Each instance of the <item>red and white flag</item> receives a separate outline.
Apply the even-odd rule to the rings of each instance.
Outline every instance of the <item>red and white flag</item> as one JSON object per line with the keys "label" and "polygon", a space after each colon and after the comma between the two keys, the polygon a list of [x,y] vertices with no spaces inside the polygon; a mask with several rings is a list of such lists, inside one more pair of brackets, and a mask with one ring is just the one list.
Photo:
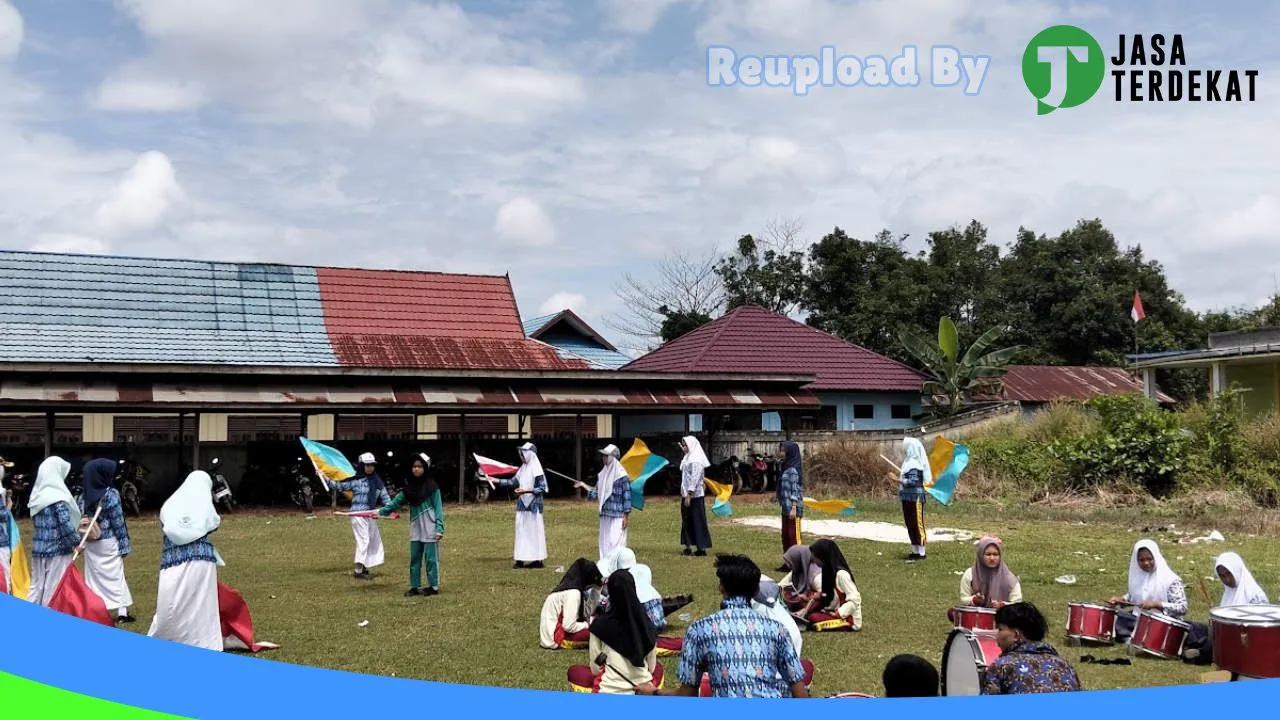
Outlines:
{"label": "red and white flag", "polygon": [[1136,323],[1145,318],[1146,314],[1144,310],[1141,298],[1139,293],[1135,291],[1135,294],[1131,311],[1131,318]]}
{"label": "red and white flag", "polygon": [[487,476],[500,478],[512,476],[518,472],[519,468],[473,453],[473,455],[481,470]]}
{"label": "red and white flag", "polygon": [[74,562],[68,568],[49,602],[49,608],[63,613],[108,626],[114,628],[114,622],[102,599],[89,588]]}
{"label": "red and white flag", "polygon": [[218,582],[218,598],[220,618],[225,650],[247,650],[256,653],[262,650],[275,649],[280,645],[268,642],[255,642],[253,624],[247,605],[240,594],[230,586]]}

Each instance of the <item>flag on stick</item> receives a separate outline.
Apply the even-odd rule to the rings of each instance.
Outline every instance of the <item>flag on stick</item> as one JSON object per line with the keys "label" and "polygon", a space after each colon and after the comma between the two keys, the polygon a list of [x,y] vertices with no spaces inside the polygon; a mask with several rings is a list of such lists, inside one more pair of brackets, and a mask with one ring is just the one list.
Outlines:
{"label": "flag on stick", "polygon": [[267,642],[255,642],[253,624],[247,605],[242,596],[233,588],[220,582],[218,582],[218,600],[222,634],[224,639],[224,650],[248,650],[254,653],[264,650],[279,648],[278,644]]}
{"label": "flag on stick", "polygon": [[356,476],[356,470],[343,454],[335,448],[301,437],[299,439],[320,478],[326,492],[330,490],[328,483],[337,483]]}
{"label": "flag on stick", "polygon": [[722,517],[731,516],[733,513],[730,501],[733,489],[732,483],[719,483],[704,477],[704,482],[707,488],[712,492],[716,499],[713,503],[712,510],[713,514]]}
{"label": "flag on stick", "polygon": [[803,500],[806,508],[811,508],[820,512],[838,515],[844,517],[850,517],[854,515],[856,510],[852,501],[844,500],[817,500],[806,496]]}
{"label": "flag on stick", "polygon": [[644,510],[644,488],[647,480],[670,463],[662,456],[653,454],[641,439],[635,438],[631,447],[625,455],[620,459],[620,463],[631,479],[631,487],[632,507],[638,510]]}
{"label": "flag on stick", "polygon": [[969,462],[969,450],[967,446],[958,444],[939,436],[934,439],[933,447],[929,454],[929,461],[932,478],[925,490],[942,504],[947,506],[951,503],[959,477]]}
{"label": "flag on stick", "polygon": [[108,626],[114,628],[114,623],[102,599],[88,587],[74,560],[66,571],[49,603],[49,608],[63,613]]}
{"label": "flag on stick", "polygon": [[504,478],[514,476],[520,468],[510,465],[473,453],[473,455],[482,473],[489,477],[500,478]]}
{"label": "flag on stick", "polygon": [[1144,319],[1146,315],[1139,292],[1135,291],[1135,293],[1131,310],[1131,318],[1135,324]]}
{"label": "flag on stick", "polygon": [[0,592],[5,592],[22,599],[26,599],[30,588],[30,567],[26,547],[22,542],[18,526],[11,512],[7,521],[11,553],[9,577],[4,578],[3,582],[7,584],[7,588],[0,588]]}

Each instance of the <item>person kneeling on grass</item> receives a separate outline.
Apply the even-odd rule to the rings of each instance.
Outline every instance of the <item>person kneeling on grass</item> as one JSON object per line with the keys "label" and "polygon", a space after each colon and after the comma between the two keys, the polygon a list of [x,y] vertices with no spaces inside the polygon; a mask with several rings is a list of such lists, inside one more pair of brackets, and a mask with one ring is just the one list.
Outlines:
{"label": "person kneeling on grass", "polygon": [[[410,587],[405,596],[430,596],[439,594],[439,575],[438,544],[443,538],[445,527],[441,493],[434,479],[428,472],[431,460],[427,454],[421,453],[413,460],[411,473],[406,490],[400,492],[377,513],[384,518],[407,503],[410,507]],[[424,558],[426,565],[428,586],[424,589],[421,584],[421,571]]]}
{"label": "person kneeling on grass", "polygon": [[916,655],[904,654],[893,657],[886,665],[883,671],[882,678],[886,698],[927,697],[935,697],[939,696],[940,682],[938,672],[930,662]]}
{"label": "person kneeling on grass", "polygon": [[[646,613],[656,629],[660,632],[667,627],[666,612],[661,594],[652,586],[652,572],[648,565],[636,564],[629,571],[634,579],[637,595]],[[657,640],[658,655],[668,657],[680,654],[683,647],[683,639],[678,636],[659,636]]]}
{"label": "person kneeling on grass", "polygon": [[1047,621],[1032,603],[1020,602],[1004,606],[997,610],[995,617],[997,643],[1003,652],[986,671],[981,690],[981,695],[1007,695],[1077,691],[1082,689],[1077,673],[1067,661],[1049,644],[1043,641],[1047,631]]}
{"label": "person kneeling on grass", "polygon": [[587,646],[589,624],[599,604],[604,580],[597,563],[585,558],[578,558],[569,568],[560,582],[546,598],[541,612],[539,630],[541,647],[548,649],[579,649]]}
{"label": "person kneeling on grass", "polygon": [[678,673],[679,687],[668,694],[649,683],[636,687],[636,694],[696,696],[705,674],[713,697],[808,698],[804,669],[785,627],[751,608],[752,598],[758,594],[761,572],[750,558],[738,555],[720,555],[716,561],[716,570],[723,599],[720,611],[696,621],[688,629]]}
{"label": "person kneeling on grass", "polygon": [[814,631],[860,631],[863,625],[861,597],[848,564],[836,543],[828,539],[820,539],[809,546],[812,561],[821,568],[821,579],[820,592],[809,600],[795,615],[802,620]]}

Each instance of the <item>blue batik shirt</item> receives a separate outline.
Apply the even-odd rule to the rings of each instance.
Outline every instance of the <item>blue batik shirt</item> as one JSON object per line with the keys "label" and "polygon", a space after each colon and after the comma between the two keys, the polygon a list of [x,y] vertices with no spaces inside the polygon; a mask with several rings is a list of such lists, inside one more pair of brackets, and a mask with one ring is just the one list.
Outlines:
{"label": "blue batik shirt", "polygon": [[644,603],[644,610],[657,630],[663,630],[666,626],[666,617],[661,598],[655,598]]}
{"label": "blue batik shirt", "polygon": [[906,502],[924,501],[926,497],[926,491],[924,487],[924,483],[923,472],[917,468],[913,468],[902,475],[900,481],[899,500]]}
{"label": "blue batik shirt", "polygon": [[782,473],[778,487],[778,498],[783,515],[789,515],[792,508],[795,508],[797,517],[802,517],[804,513],[803,492],[802,482],[799,472],[794,468],[789,468]]}
{"label": "blue batik shirt", "polygon": [[783,698],[791,696],[791,686],[804,680],[804,669],[789,635],[780,623],[753,610],[747,598],[728,598],[723,601],[721,610],[692,624],[686,632],[678,672],[679,683],[689,687],[698,687],[704,672],[708,675],[713,697]]}
{"label": "blue batik shirt", "polygon": [[[131,551],[131,543],[119,494],[115,488],[108,488],[99,502],[102,508],[98,520],[102,539],[113,538],[117,540],[120,556],[128,556]],[[86,512],[82,495],[77,500],[83,514],[92,518],[92,514]]]}
{"label": "blue batik shirt", "polygon": [[[535,477],[532,489],[532,499],[528,506],[524,505],[523,499],[528,495],[516,496],[515,501],[517,512],[543,513],[543,498],[548,489],[548,485],[544,475],[539,475]],[[519,483],[514,477],[500,482],[501,486],[509,488],[519,488]]]}
{"label": "blue batik shirt", "polygon": [[217,555],[208,535],[181,546],[175,544],[164,534],[161,564],[161,570],[195,561],[217,562]]}
{"label": "blue batik shirt", "polygon": [[[370,487],[368,476],[360,475],[340,482],[334,483],[334,487],[343,492],[349,491],[353,494],[350,512],[366,512],[376,509],[369,505],[368,499]],[[379,490],[377,500],[380,505],[388,505],[391,501],[384,484]]]}
{"label": "blue batik shirt", "polygon": [[[614,482],[611,493],[602,506],[599,513],[600,517],[615,518],[622,518],[629,514],[632,508],[632,492],[629,478],[624,475]],[[599,499],[597,488],[592,488],[587,496],[591,499]]]}
{"label": "blue batik shirt", "polygon": [[81,542],[82,537],[72,519],[69,505],[64,501],[60,501],[43,509],[33,518],[34,529],[32,557],[54,557],[72,555]]}
{"label": "blue batik shirt", "polygon": [[8,526],[10,519],[10,513],[3,500],[0,500],[0,548],[9,548],[11,541]]}
{"label": "blue batik shirt", "polygon": [[981,695],[1003,695],[1046,693],[1082,690],[1076,671],[1047,643],[1022,640],[1016,642],[985,670],[981,691]]}

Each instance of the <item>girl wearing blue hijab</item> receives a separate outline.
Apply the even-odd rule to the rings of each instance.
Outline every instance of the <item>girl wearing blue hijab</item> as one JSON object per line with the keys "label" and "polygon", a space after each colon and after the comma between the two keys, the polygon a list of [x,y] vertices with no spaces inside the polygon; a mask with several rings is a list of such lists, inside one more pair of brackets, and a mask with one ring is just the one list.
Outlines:
{"label": "girl wearing blue hijab", "polygon": [[796,442],[787,441],[781,443],[780,447],[784,456],[783,467],[777,490],[777,498],[780,505],[782,517],[782,544],[784,553],[793,546],[801,544],[801,522],[804,512],[804,498],[801,450]]}
{"label": "girl wearing blue hijab", "polygon": [[136,620],[128,613],[133,601],[125,575],[123,559],[131,553],[131,544],[119,493],[114,486],[117,464],[115,460],[100,458],[89,461],[83,468],[83,493],[79,499],[82,516],[92,518],[101,506],[98,522],[99,534],[97,539],[90,539],[85,545],[84,579],[88,587],[102,599],[108,612],[115,609],[118,623],[132,623]]}

